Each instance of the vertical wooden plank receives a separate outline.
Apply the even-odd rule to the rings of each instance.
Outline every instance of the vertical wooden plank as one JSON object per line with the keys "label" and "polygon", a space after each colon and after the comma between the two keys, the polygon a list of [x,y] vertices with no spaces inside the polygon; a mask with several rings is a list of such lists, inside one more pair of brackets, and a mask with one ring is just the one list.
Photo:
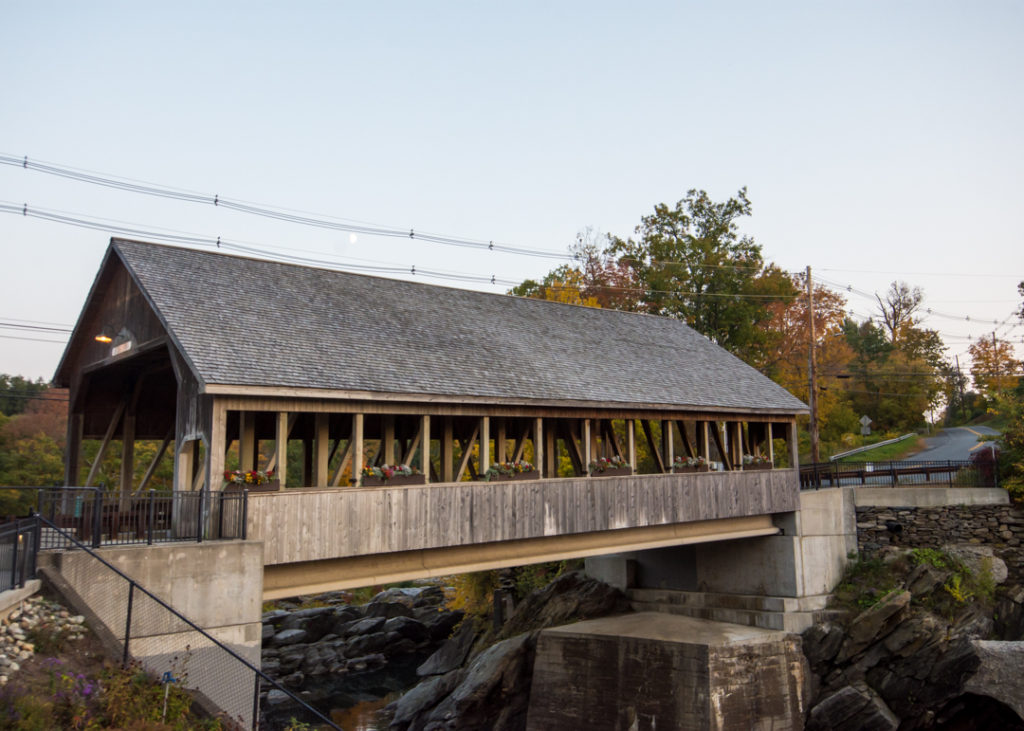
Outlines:
{"label": "vertical wooden plank", "polygon": [[799,468],[799,450],[797,428],[795,420],[788,423],[788,439],[790,455],[790,468]]}
{"label": "vertical wooden plank", "polygon": [[478,475],[484,475],[491,465],[490,453],[490,418],[487,416],[482,416],[480,422],[480,441],[478,462],[479,466],[478,471]]}
{"label": "vertical wooden plank", "polygon": [[210,442],[207,446],[206,455],[206,467],[205,482],[207,491],[220,490],[223,486],[223,476],[225,460],[226,442],[226,431],[227,411],[223,404],[215,398],[212,405],[212,412]]}
{"label": "vertical wooden plank", "polygon": [[583,440],[582,471],[585,474],[589,472],[589,466],[595,455],[592,451],[591,435],[592,431],[592,420],[588,418],[583,420],[583,433],[582,442]]}
{"label": "vertical wooden plank", "polygon": [[382,417],[383,425],[383,455],[384,463],[388,465],[395,465],[395,423],[393,415],[385,415]]}
{"label": "vertical wooden plank", "polygon": [[326,487],[329,483],[329,456],[330,452],[329,427],[329,415],[325,413],[316,413],[315,418],[315,486],[320,487]]}
{"label": "vertical wooden plank", "polygon": [[69,486],[77,486],[80,476],[81,447],[84,421],[84,414],[80,412],[71,414],[68,420],[67,431],[67,456],[65,466],[65,472],[64,485]]}
{"label": "vertical wooden plank", "polygon": [[441,463],[441,478],[443,482],[454,482],[454,477],[453,469],[454,467],[454,448],[453,419],[449,416],[445,416],[443,424],[443,433],[440,453]]}
{"label": "vertical wooden plank", "polygon": [[636,458],[635,435],[635,420],[631,419],[627,419],[626,422],[627,430],[628,452],[628,460],[632,470],[632,474],[636,474]]}
{"label": "vertical wooden plank", "polygon": [[507,462],[507,439],[506,418],[502,417],[498,421],[496,425],[495,450],[495,461],[499,463]]}
{"label": "vertical wooden plank", "polygon": [[773,422],[768,422],[765,426],[767,442],[767,447],[769,462],[774,465]]}
{"label": "vertical wooden plank", "polygon": [[661,420],[662,432],[661,438],[662,444],[662,451],[667,472],[671,472],[674,459],[674,425],[672,420]]}
{"label": "vertical wooden plank", "polygon": [[182,491],[191,490],[198,448],[197,440],[188,440],[176,445],[175,489]]}
{"label": "vertical wooden plank", "polygon": [[676,423],[678,428],[683,448],[687,457],[695,457],[696,455],[687,430],[686,423],[679,419]]}
{"label": "vertical wooden plank", "polygon": [[542,418],[535,418],[533,429],[534,461],[542,477],[548,477],[549,475],[545,470],[545,466],[544,431]]}
{"label": "vertical wooden plank", "polygon": [[698,455],[702,456],[706,459],[710,460],[710,446],[709,425],[707,421],[698,421],[697,426]]}
{"label": "vertical wooden plank", "polygon": [[546,463],[544,477],[557,478],[558,474],[557,433],[557,420],[549,419],[546,425],[544,440],[545,447],[544,452]]}
{"label": "vertical wooden plank", "polygon": [[276,417],[275,440],[276,473],[282,488],[286,485],[288,465],[287,462],[287,445],[289,433],[289,413],[282,411],[277,413]]}
{"label": "vertical wooden plank", "polygon": [[424,476],[425,483],[429,485],[431,476],[431,434],[430,432],[431,420],[429,415],[425,414],[421,416],[421,431],[422,435],[420,468]]}
{"label": "vertical wooden plank", "polygon": [[353,446],[352,469],[352,485],[358,487],[362,485],[362,471],[364,456],[364,435],[363,433],[364,421],[362,413],[355,413],[353,417],[351,441]]}
{"label": "vertical wooden plank", "polygon": [[253,470],[258,468],[257,462],[258,458],[256,446],[255,431],[255,415],[252,411],[244,410],[239,413],[239,469],[243,471]]}

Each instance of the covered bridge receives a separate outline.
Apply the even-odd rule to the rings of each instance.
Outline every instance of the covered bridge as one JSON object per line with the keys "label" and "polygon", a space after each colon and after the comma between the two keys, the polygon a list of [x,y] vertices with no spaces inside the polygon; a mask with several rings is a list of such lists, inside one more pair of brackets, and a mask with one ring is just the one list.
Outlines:
{"label": "covered bridge", "polygon": [[[223,490],[225,469],[274,470],[273,491],[250,495],[249,536],[265,540],[266,595],[333,584],[325,578],[347,561],[353,582],[423,573],[500,564],[512,552],[527,560],[712,537],[764,535],[777,531],[769,516],[797,509],[795,419],[806,407],[781,387],[677,320],[448,288],[115,238],[110,245],[56,374],[56,383],[71,389],[66,484],[87,486],[97,475],[81,463],[83,439],[122,444],[121,494],[141,490],[165,453],[173,457],[176,490]],[[162,446],[141,484],[132,477],[136,440],[157,440]],[[371,488],[363,468],[406,464],[419,474]],[[674,473],[674,461],[702,457],[714,471]],[[512,481],[489,467],[526,460],[534,463]],[[274,590],[273,566],[306,571],[300,580],[283,578]],[[626,465],[618,472],[591,469],[601,458]]]}

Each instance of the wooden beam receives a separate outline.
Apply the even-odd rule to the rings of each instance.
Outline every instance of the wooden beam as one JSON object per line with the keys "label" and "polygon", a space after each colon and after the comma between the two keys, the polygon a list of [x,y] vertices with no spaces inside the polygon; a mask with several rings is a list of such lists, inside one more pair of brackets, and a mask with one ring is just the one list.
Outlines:
{"label": "wooden beam", "polygon": [[176,480],[175,488],[181,491],[191,490],[193,481],[195,477],[196,464],[198,460],[198,440],[187,440],[176,446],[177,458]]}
{"label": "wooden beam", "polygon": [[730,457],[723,443],[721,431],[717,422],[711,422],[712,426],[709,430],[713,437],[716,446],[722,458],[726,470],[733,470],[734,468]]}
{"label": "wooden beam", "polygon": [[583,429],[582,442],[583,450],[581,462],[589,472],[589,466],[595,455],[592,449],[592,442],[591,438],[592,426],[590,419],[583,419]]}
{"label": "wooden beam", "polygon": [[605,432],[605,438],[607,443],[610,447],[613,455],[622,458],[626,457],[620,444],[611,419],[603,420]]}
{"label": "wooden beam", "polygon": [[478,473],[483,476],[491,465],[490,438],[490,418],[486,416],[480,418],[480,443],[478,459]]}
{"label": "wooden beam", "polygon": [[677,425],[681,440],[682,445],[687,457],[692,458],[697,456],[694,449],[693,445],[690,440],[685,421],[678,420]]}
{"label": "wooden beam", "polygon": [[462,455],[459,463],[454,481],[461,481],[464,474],[468,467],[472,467],[470,460],[473,446],[476,442],[480,431],[480,425],[476,424],[467,443],[459,438],[460,445],[462,448]]}
{"label": "wooden beam", "polygon": [[400,463],[412,466],[411,464],[422,439],[423,435],[423,423],[421,421],[413,438],[409,443],[408,448],[402,456],[403,458]]}
{"label": "wooden beam", "polygon": [[[543,476],[548,476],[544,471],[544,460],[545,456],[543,418],[535,418],[533,421],[533,431],[534,457],[537,469],[541,472]],[[525,438],[523,442],[525,445]]]}
{"label": "wooden beam", "polygon": [[107,449],[124,413],[126,407],[126,403],[123,399],[115,409],[115,410],[98,450],[85,482],[86,487],[91,486],[93,481],[106,454]]}
{"label": "wooden beam", "polygon": [[765,423],[767,445],[769,461],[774,466],[774,450],[772,426],[771,422],[766,424]]}
{"label": "wooden beam", "polygon": [[221,402],[213,401],[210,436],[210,442],[207,446],[205,476],[208,491],[218,490],[223,487],[223,478],[225,460],[227,410]]}
{"label": "wooden beam", "polygon": [[499,463],[503,463],[507,461],[507,444],[506,421],[503,417],[497,420],[495,442],[495,461]]}
{"label": "wooden beam", "polygon": [[81,448],[84,422],[84,415],[80,412],[72,412],[69,417],[67,427],[65,471],[64,485],[69,486],[77,486],[80,475]]}
{"label": "wooden beam", "polygon": [[642,419],[640,421],[642,428],[656,467],[660,473],[666,473],[665,465],[653,436],[648,420]]}
{"label": "wooden beam", "polygon": [[[527,440],[532,425],[529,420],[523,426],[515,443],[512,459],[513,462],[522,460]],[[537,462],[537,447],[535,446],[534,460]],[[534,428],[536,428],[536,422],[540,420],[534,420]]]}
{"label": "wooden beam", "polygon": [[567,451],[576,474],[582,476],[588,474],[588,466],[583,463],[583,455],[577,440],[577,436],[574,432],[575,420],[561,420],[559,423],[561,429],[563,441],[566,445]]}
{"label": "wooden beam", "polygon": [[424,476],[425,481],[428,485],[431,481],[432,464],[431,455],[431,416],[426,414],[421,417],[421,422],[420,431],[422,435],[422,444],[420,465],[420,469]]}
{"label": "wooden beam", "polygon": [[314,427],[315,431],[315,465],[314,470],[316,487],[327,487],[330,479],[329,469],[330,452],[329,423],[329,415],[325,413],[317,413],[315,417]]}
{"label": "wooden beam", "polygon": [[799,449],[797,427],[795,420],[788,424],[788,442],[790,457],[789,468],[799,468]]}
{"label": "wooden beam", "polygon": [[544,477],[549,477],[554,478],[558,476],[559,461],[557,450],[557,433],[559,421],[554,419],[554,422],[548,421],[548,427],[545,432],[544,451],[545,460]]}
{"label": "wooden beam", "polygon": [[123,416],[121,432],[121,461],[119,481],[120,495],[120,510],[124,511],[128,509],[129,499],[133,489],[134,475],[134,455],[136,423],[135,398]]}
{"label": "wooden beam", "polygon": [[709,422],[701,420],[695,423],[697,427],[698,455],[706,458],[704,459],[710,460]]}
{"label": "wooden beam", "polygon": [[352,461],[352,486],[359,487],[362,483],[363,451],[364,451],[364,417],[362,413],[355,413],[353,417],[351,440],[353,452]]}
{"label": "wooden beam", "polygon": [[662,453],[664,462],[667,467],[666,471],[671,471],[674,460],[674,423],[670,420],[661,420],[661,430]]}
{"label": "wooden beam", "polygon": [[382,450],[384,465],[395,465],[395,424],[393,415],[387,415],[382,418],[383,423]]}
{"label": "wooden beam", "polygon": [[[339,465],[330,482],[331,487],[339,487],[343,475],[351,462],[353,454],[353,440],[349,439],[346,447],[342,455]],[[340,438],[337,443],[340,443]]]}
{"label": "wooden beam", "polygon": [[174,427],[171,427],[168,431],[161,444],[155,453],[134,495],[137,495],[144,490],[153,476],[171,441],[172,441],[174,433]]}
{"label": "wooden beam", "polygon": [[[276,470],[282,481],[282,488],[284,485],[284,478],[282,473],[286,466],[283,461],[287,459],[287,444],[299,414],[280,411],[277,414],[277,420],[275,432],[275,451],[268,461],[266,471]],[[276,468],[280,461],[281,469]]]}
{"label": "wooden beam", "polygon": [[636,460],[635,435],[635,421],[632,419],[627,419],[626,423],[627,429],[628,455],[628,460],[633,473],[635,474],[637,469]]}
{"label": "wooden beam", "polygon": [[244,410],[239,412],[239,445],[238,449],[239,459],[239,469],[244,472],[258,469],[258,450],[256,446],[255,429],[255,413]]}
{"label": "wooden beam", "polygon": [[441,467],[441,481],[446,482],[454,482],[454,448],[453,421],[452,417],[448,416],[444,418],[440,455]]}

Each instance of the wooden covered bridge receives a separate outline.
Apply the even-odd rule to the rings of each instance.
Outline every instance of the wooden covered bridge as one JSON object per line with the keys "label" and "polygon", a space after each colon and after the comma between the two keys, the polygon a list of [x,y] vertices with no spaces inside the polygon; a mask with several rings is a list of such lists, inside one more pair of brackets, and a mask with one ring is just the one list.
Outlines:
{"label": "wooden covered bridge", "polygon": [[[120,444],[122,464],[118,493],[122,500],[148,486],[162,459],[173,459],[174,485],[179,492],[224,490],[226,470],[273,472],[273,482],[251,491],[247,535],[264,543],[264,596],[269,598],[419,576],[616,551],[778,533],[771,515],[798,509],[795,418],[807,408],[788,392],[677,320],[405,282],[127,240],[112,240],[57,373],[56,382],[71,389],[66,485],[90,485],[109,446]],[[141,481],[135,479],[135,444],[142,439],[161,444]],[[406,464],[415,475],[383,481],[363,475]],[[98,440],[100,455],[87,470],[81,457],[83,440]],[[713,468],[672,466],[691,458]]]}

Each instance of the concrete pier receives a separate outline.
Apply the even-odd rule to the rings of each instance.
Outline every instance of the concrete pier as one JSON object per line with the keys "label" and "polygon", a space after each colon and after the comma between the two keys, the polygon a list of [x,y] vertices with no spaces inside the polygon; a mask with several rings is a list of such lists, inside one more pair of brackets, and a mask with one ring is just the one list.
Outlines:
{"label": "concrete pier", "polygon": [[528,729],[575,728],[648,731],[665,728],[722,731],[729,729],[801,729],[809,675],[798,635],[663,613],[645,612],[582,622],[541,632],[533,675],[528,721]]}

